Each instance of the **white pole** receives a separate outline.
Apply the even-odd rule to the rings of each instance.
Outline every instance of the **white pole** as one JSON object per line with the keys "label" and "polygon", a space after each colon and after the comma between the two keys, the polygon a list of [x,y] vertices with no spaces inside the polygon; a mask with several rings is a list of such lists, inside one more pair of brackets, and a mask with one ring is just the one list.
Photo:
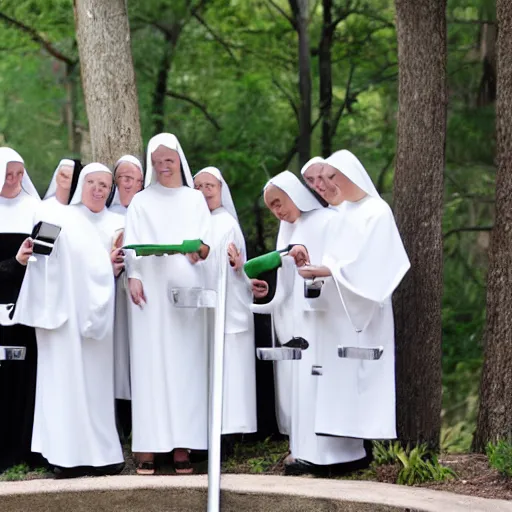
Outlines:
{"label": "white pole", "polygon": [[224,344],[225,329],[227,270],[228,272],[227,243],[220,246],[225,245],[224,251],[220,253],[220,260],[215,313],[212,374],[210,396],[210,417],[208,463],[208,512],[219,512],[220,506],[221,447],[221,438],[223,403]]}

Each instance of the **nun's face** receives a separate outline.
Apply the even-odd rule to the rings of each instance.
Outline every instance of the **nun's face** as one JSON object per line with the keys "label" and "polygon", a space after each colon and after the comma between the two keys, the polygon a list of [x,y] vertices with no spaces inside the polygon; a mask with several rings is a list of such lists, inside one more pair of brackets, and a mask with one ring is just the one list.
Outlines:
{"label": "nun's face", "polygon": [[111,190],[112,184],[112,174],[102,171],[93,172],[85,176],[82,191],[82,203],[90,210],[95,213],[102,211],[105,205]]}
{"label": "nun's face", "polygon": [[56,178],[57,187],[69,191],[71,188],[72,181],[74,168],[68,165],[63,165],[59,167],[59,169]]}
{"label": "nun's face", "polygon": [[221,199],[221,182],[213,175],[207,172],[204,172],[194,178],[194,187],[202,192],[207,202],[210,212],[220,207],[222,202]]}
{"label": "nun's face", "polygon": [[129,162],[123,162],[116,168],[115,177],[116,183],[119,193],[119,198],[122,205],[128,207],[134,195],[142,189],[143,182],[141,170],[134,164]]}
{"label": "nun's face", "polygon": [[159,183],[167,187],[178,186],[182,185],[180,159],[178,152],[161,145],[152,153],[151,157],[153,168],[157,174],[157,178]]}
{"label": "nun's face", "polygon": [[343,174],[333,167],[327,164],[314,164],[305,171],[304,176],[307,185],[321,196],[326,201],[331,205],[336,205],[340,204],[342,200],[341,193],[338,182],[338,177],[344,177]]}
{"label": "nun's face", "polygon": [[21,186],[24,173],[24,164],[19,162],[9,162],[6,168],[5,181],[1,191],[0,196],[12,198],[19,194],[21,190]]}
{"label": "nun's face", "polygon": [[269,185],[266,189],[264,195],[264,199],[267,206],[277,218],[281,221],[292,223],[296,221],[300,217],[301,213],[297,206],[285,192],[279,188],[273,185]]}

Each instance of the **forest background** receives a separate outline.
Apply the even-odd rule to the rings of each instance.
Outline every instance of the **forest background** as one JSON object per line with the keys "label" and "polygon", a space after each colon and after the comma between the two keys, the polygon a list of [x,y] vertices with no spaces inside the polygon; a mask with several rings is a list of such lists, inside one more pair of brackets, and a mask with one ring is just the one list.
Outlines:
{"label": "forest background", "polygon": [[[260,192],[267,179],[287,168],[297,173],[304,158],[300,121],[303,111],[299,85],[298,30],[291,0],[128,0],[133,61],[136,75],[142,133],[145,144],[153,134],[166,130],[178,136],[193,172],[211,164],[221,169],[232,190],[251,256],[272,249],[278,224],[263,207]],[[443,400],[441,448],[450,451],[469,451],[476,422],[485,317],[487,252],[493,219],[495,178],[496,14],[493,0],[447,0],[447,59],[448,105],[443,227],[444,255],[444,287],[442,313]],[[326,156],[337,149],[348,148],[360,158],[385,199],[392,204],[398,103],[398,65],[394,2],[390,0],[310,0],[307,24],[311,86],[309,154]],[[72,0],[1,0],[0,5],[0,144],[15,148],[25,158],[27,170],[40,192],[44,193],[59,159],[79,156],[86,162],[91,160],[91,146],[80,75]]]}

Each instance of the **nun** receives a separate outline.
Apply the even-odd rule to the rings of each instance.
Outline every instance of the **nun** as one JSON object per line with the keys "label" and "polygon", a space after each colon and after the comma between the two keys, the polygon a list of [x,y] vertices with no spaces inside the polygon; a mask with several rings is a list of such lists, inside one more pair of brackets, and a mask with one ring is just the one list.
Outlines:
{"label": "nun", "polygon": [[[121,273],[116,281],[116,295],[114,337],[114,366],[115,388],[116,408],[119,429],[123,439],[127,439],[131,432],[131,395],[130,372],[129,328],[128,311],[129,307],[128,284],[126,273]],[[135,194],[143,188],[143,170],[140,161],[132,155],[124,155],[115,163],[114,170],[115,192],[109,211],[126,218],[127,210]],[[116,249],[122,247],[122,234],[116,242]]]}
{"label": "nun", "polygon": [[[279,410],[290,440],[290,454],[285,461],[286,474],[324,473],[333,466],[360,460],[366,456],[362,440],[319,436],[315,432],[315,411],[321,393],[328,393],[326,400],[333,405],[338,402],[334,390],[319,389],[321,376],[312,374],[312,366],[324,366],[326,358],[337,356],[324,352],[324,326],[328,316],[332,314],[329,307],[332,290],[329,295],[329,285],[323,287],[320,298],[310,299],[305,297],[304,280],[293,265],[291,274],[284,265],[278,272],[278,287],[286,287],[285,299],[278,307],[274,315],[277,334],[282,344],[294,336],[302,337],[308,341],[309,347],[302,352],[302,359],[294,361],[281,361],[277,363],[278,396]],[[286,171],[269,180],[264,190],[264,199],[267,206],[281,222],[277,242],[277,250],[293,245],[298,248],[307,247],[309,262],[321,262],[329,224],[336,213],[323,207],[293,173]],[[297,258],[296,249],[292,248],[289,255]]]}
{"label": "nun", "polygon": [[[34,225],[34,218],[40,203],[40,198],[25,169],[22,157],[11,148],[4,147],[0,149],[0,304],[11,304],[16,302],[24,277],[28,260],[32,252],[32,242],[29,238]],[[31,453],[32,424],[33,420],[36,382],[37,350],[34,329],[21,325],[0,326],[0,346],[26,346],[26,359],[22,361],[2,361],[0,369],[0,406],[2,417],[0,424],[0,472],[13,465],[26,462],[32,465],[39,462]]]}
{"label": "nun", "polygon": [[46,206],[61,205],[68,205],[71,201],[77,186],[79,177],[82,167],[80,160],[62,159],[59,163],[53,175],[49,186],[43,198],[43,203]]}
{"label": "nun", "polygon": [[[252,302],[251,284],[242,269],[247,258],[244,238],[229,188],[220,171],[214,167],[207,167],[196,174],[194,178],[195,188],[203,193],[212,216],[209,240],[210,238],[212,253],[208,259],[208,275],[212,280],[210,287],[215,287],[218,268],[229,259],[230,266],[227,277],[224,372],[222,434],[244,434],[257,432],[256,401],[256,380],[254,330],[253,315],[250,309]],[[229,240],[228,254],[224,253],[226,240]]]}
{"label": "nun", "polygon": [[[110,259],[98,230],[82,213],[79,206],[67,206],[60,220],[61,231],[50,256],[39,256],[29,263],[14,315],[14,320],[36,328],[39,359],[32,450],[43,455],[54,468],[55,478],[110,475],[119,473],[124,467],[122,450],[116,429],[114,405],[113,350],[114,281]],[[82,199],[84,205],[91,205],[93,192],[84,188]]]}
{"label": "nun", "polygon": [[[389,206],[379,195],[363,165],[350,151],[341,150],[324,160],[318,158],[307,163],[302,170],[306,183],[322,197],[336,214],[328,226],[325,248],[319,266],[304,253],[299,258],[310,262],[298,271],[305,278],[326,278],[332,280],[336,288],[336,301],[332,303],[338,313],[327,318],[324,348],[336,356],[338,344],[355,347],[383,347],[383,356],[378,360],[364,360],[329,357],[325,359],[322,376],[319,380],[319,399],[316,406],[315,429],[316,434],[367,439],[396,439],[395,400],[395,363],[394,330],[391,296],[410,267],[409,261]],[[336,390],[338,401],[336,407],[329,399],[329,390]]]}
{"label": "nun", "polygon": [[141,162],[135,157],[131,155],[124,155],[115,164],[114,169],[115,193],[112,202],[109,207],[110,211],[126,216],[128,206],[136,193],[143,189],[144,175]]}
{"label": "nun", "polygon": [[96,229],[106,251],[110,254],[115,276],[119,275],[124,267],[124,255],[119,241],[122,237],[124,222],[123,216],[108,210],[106,204],[113,188],[113,175],[109,168],[99,163],[90,163],[83,168],[79,178],[76,190],[70,202]]}
{"label": "nun", "polygon": [[[132,448],[138,457],[138,474],[155,474],[154,454],[174,451],[174,466],[177,473],[192,473],[189,450],[207,450],[208,411],[207,402],[208,378],[208,362],[204,311],[192,308],[178,308],[171,303],[169,297],[171,288],[206,287],[203,259],[208,256],[209,247],[203,242],[199,254],[143,257],[138,259],[127,255],[127,272],[132,303],[130,311],[132,417],[133,421]],[[145,188],[132,199],[126,218],[125,244],[181,244],[183,240],[200,239],[205,243],[210,226],[210,213],[203,194],[195,189],[187,160],[178,140],[173,134],[163,133],[152,138],[148,143]]]}

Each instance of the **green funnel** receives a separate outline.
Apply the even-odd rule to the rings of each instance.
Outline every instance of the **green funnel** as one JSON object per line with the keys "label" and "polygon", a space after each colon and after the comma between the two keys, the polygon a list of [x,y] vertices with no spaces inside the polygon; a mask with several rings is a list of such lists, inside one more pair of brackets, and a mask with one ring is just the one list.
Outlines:
{"label": "green funnel", "polygon": [[151,244],[137,244],[124,246],[123,249],[130,249],[135,251],[137,256],[160,256],[164,254],[172,255],[177,254],[182,254],[199,252],[202,243],[201,240],[185,240],[180,244],[163,245]]}
{"label": "green funnel", "polygon": [[279,251],[274,251],[252,259],[246,262],[244,266],[244,270],[248,278],[252,279],[256,278],[263,273],[269,271],[275,270],[281,266],[281,259],[282,253]]}

